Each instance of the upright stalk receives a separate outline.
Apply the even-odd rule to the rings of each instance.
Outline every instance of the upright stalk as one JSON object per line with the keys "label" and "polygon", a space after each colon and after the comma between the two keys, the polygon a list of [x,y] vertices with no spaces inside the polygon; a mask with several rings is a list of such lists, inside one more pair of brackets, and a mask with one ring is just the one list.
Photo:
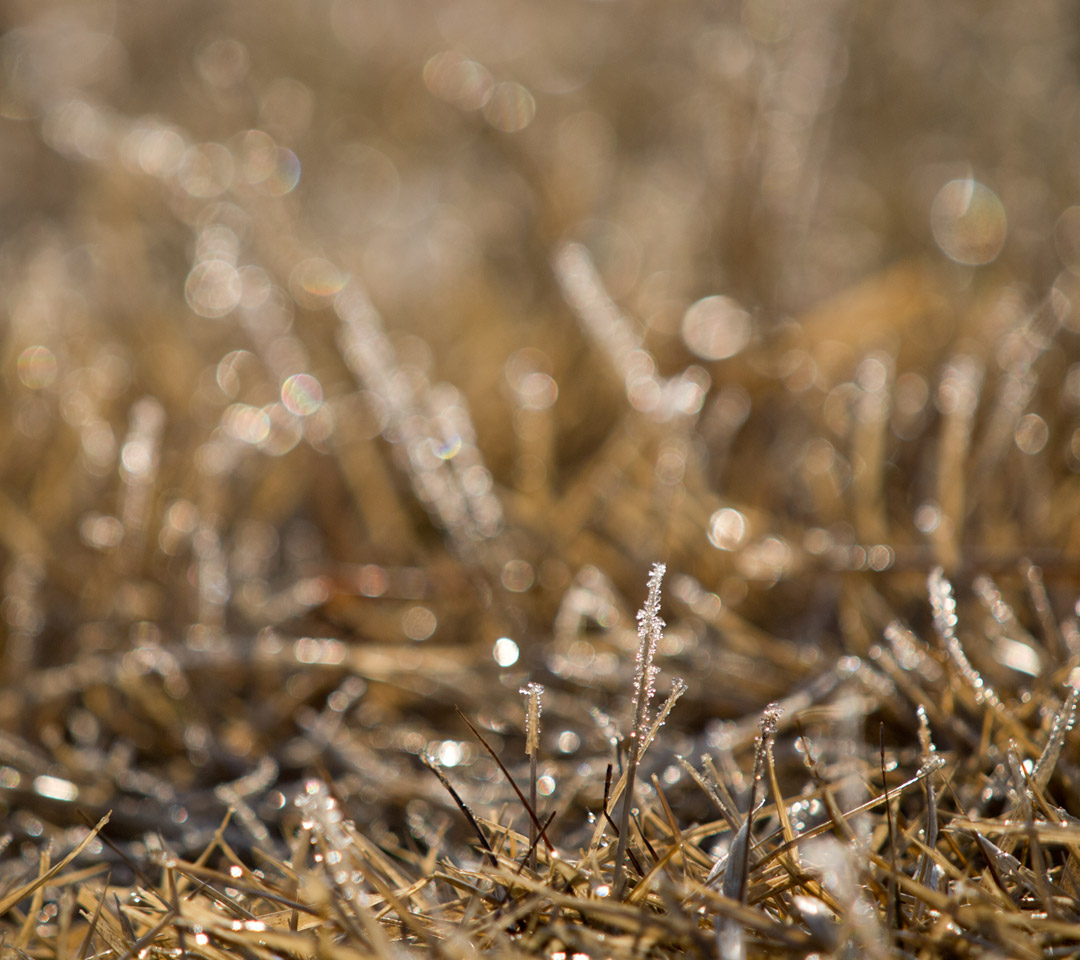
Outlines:
{"label": "upright stalk", "polygon": [[645,605],[637,614],[639,642],[634,683],[633,720],[630,738],[626,780],[619,819],[613,886],[615,898],[623,899],[626,881],[624,864],[630,831],[630,821],[637,770],[643,742],[648,732],[649,707],[655,688],[655,679],[658,669],[654,665],[655,652],[665,625],[659,615],[662,578],[667,570],[665,564],[657,563],[652,566],[648,582],[648,592]]}
{"label": "upright stalk", "polygon": [[541,698],[544,688],[540,683],[531,682],[518,691],[526,697],[526,751],[530,759],[530,775],[529,802],[531,809],[529,829],[529,839],[532,852],[529,859],[530,870],[536,871],[537,861],[536,849],[538,812],[537,805],[537,761],[539,746],[539,736],[541,709]]}

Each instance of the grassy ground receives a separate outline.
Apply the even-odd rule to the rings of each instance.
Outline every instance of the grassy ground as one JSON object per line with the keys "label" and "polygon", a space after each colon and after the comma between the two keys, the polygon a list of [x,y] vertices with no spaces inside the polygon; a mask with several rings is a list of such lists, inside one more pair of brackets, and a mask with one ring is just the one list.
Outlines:
{"label": "grassy ground", "polygon": [[199,2],[0,2],[0,564],[0,957],[540,957],[551,960],[681,956],[1066,957],[1080,940],[1080,753],[1072,730],[1080,688],[1080,210],[1075,158],[1080,139],[1075,10],[1070,4],[746,0],[741,4],[342,0]]}

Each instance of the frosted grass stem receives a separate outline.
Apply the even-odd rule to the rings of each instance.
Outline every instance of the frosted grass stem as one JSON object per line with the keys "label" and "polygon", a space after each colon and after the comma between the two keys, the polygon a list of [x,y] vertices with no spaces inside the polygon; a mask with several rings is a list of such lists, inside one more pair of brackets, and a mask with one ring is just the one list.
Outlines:
{"label": "frosted grass stem", "polygon": [[1073,668],[1067,680],[1068,693],[1062,707],[1055,713],[1046,744],[1031,773],[1031,779],[1040,790],[1044,790],[1048,785],[1061,754],[1066,736],[1076,724],[1077,714],[1080,707],[1080,668]]}
{"label": "frosted grass stem", "polygon": [[648,591],[645,604],[637,615],[639,643],[634,681],[633,720],[630,736],[626,782],[619,819],[613,887],[616,898],[622,899],[626,882],[624,865],[630,829],[630,821],[637,768],[641,756],[642,744],[648,732],[649,705],[655,690],[655,679],[658,668],[654,666],[655,653],[665,625],[659,614],[660,610],[661,584],[667,567],[661,562],[652,566],[648,581]]}
{"label": "frosted grass stem", "polygon": [[[530,780],[529,803],[534,815],[538,816],[537,801],[537,761],[539,745],[539,735],[543,688],[542,684],[531,682],[518,691],[526,697],[526,752],[530,759]],[[537,861],[536,848],[538,835],[536,822],[530,818],[529,833],[531,853],[529,859],[530,870],[536,871]]]}

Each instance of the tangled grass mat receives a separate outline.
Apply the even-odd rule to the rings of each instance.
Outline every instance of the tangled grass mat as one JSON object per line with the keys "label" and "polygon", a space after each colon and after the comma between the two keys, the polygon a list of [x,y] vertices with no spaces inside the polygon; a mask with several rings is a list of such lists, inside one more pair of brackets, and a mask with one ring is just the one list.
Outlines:
{"label": "tangled grass mat", "polygon": [[1080,221],[1077,26],[1071,4],[744,0],[718,4],[501,0],[2,1],[0,52],[0,958],[438,958],[1067,957],[1080,950],[1080,753],[1073,728],[1080,694]]}

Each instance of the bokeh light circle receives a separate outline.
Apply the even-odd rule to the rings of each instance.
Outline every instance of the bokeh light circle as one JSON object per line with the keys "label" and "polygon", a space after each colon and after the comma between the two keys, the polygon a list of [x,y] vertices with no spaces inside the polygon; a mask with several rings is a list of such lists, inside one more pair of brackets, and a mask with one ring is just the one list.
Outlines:
{"label": "bokeh light circle", "polygon": [[955,262],[966,265],[982,265],[992,262],[999,254],[1004,244],[1007,232],[1007,220],[1004,207],[995,193],[984,185],[969,178],[951,180],[941,188],[931,205],[930,220],[934,239],[945,255]]}
{"label": "bokeh light circle", "polygon": [[281,392],[282,402],[289,411],[297,416],[305,417],[313,414],[319,410],[323,403],[324,397],[322,386],[316,378],[308,374],[300,373],[288,377],[283,383]]}
{"label": "bokeh light circle", "polygon": [[22,351],[17,360],[17,370],[20,381],[29,389],[38,390],[50,386],[56,379],[58,372],[58,365],[55,355],[48,347],[41,345],[33,345]]}
{"label": "bokeh light circle", "polygon": [[505,637],[500,637],[496,641],[493,647],[492,657],[498,665],[505,668],[513,665],[519,660],[519,647],[511,638]]}
{"label": "bokeh light circle", "polygon": [[492,94],[483,107],[483,115],[491,126],[503,132],[512,133],[522,130],[533,121],[536,111],[536,102],[529,90],[516,82],[504,82],[496,85]]}
{"label": "bokeh light circle", "polygon": [[238,271],[231,263],[217,259],[211,259],[199,263],[191,270],[185,284],[185,297],[192,310],[201,316],[208,318],[219,318],[228,314],[239,304],[242,293],[242,283]]}
{"label": "bokeh light circle", "polygon": [[750,337],[752,326],[750,315],[737,302],[726,296],[709,296],[695,302],[686,312],[681,323],[681,332],[684,342],[696,355],[705,360],[721,360],[735,355],[745,347]]}

